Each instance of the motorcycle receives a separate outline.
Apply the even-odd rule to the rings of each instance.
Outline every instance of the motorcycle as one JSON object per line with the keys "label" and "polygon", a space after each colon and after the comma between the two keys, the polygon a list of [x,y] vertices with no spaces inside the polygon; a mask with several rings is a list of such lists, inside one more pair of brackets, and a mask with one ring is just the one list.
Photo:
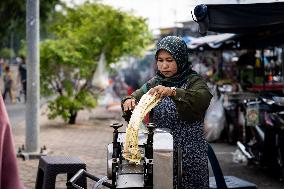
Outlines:
{"label": "motorcycle", "polygon": [[243,92],[240,90],[239,92],[239,87],[234,87],[238,85],[234,84],[224,84],[218,87],[218,91],[223,97],[223,104],[225,115],[225,126],[224,130],[223,137],[229,144],[236,144],[237,141],[242,137],[242,133],[240,121],[240,106],[243,99],[253,99],[257,96],[253,93]]}
{"label": "motorcycle", "polygon": [[254,100],[245,100],[242,107],[242,111],[245,118],[245,122],[242,128],[242,140],[237,142],[237,146],[251,163],[255,164],[268,169],[275,173],[280,180],[284,180],[284,164],[283,166],[284,158],[284,104],[280,104],[274,97],[270,96],[262,96]]}

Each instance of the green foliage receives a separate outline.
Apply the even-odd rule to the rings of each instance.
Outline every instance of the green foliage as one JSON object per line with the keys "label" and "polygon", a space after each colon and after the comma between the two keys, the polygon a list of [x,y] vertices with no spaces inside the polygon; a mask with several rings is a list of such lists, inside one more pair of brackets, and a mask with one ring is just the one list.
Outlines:
{"label": "green foliage", "polygon": [[[26,1],[18,0],[1,0],[0,3],[0,43],[0,48],[11,46],[10,45],[11,36],[13,35],[14,45],[16,52],[20,47],[20,43],[26,36]],[[47,23],[51,21],[54,14],[55,13],[54,8],[56,4],[61,4],[59,0],[40,0],[40,22],[41,32],[44,33],[47,28]]]}
{"label": "green foliage", "polygon": [[90,94],[85,92],[80,92],[82,93],[79,93],[77,98],[71,98],[67,96],[59,96],[54,100],[49,103],[48,107],[50,111],[50,114],[47,116],[51,119],[52,119],[56,118],[59,114],[62,117],[65,122],[69,122],[70,124],[70,117],[74,116],[78,111],[83,109],[83,107],[91,108],[96,106],[96,101]]}
{"label": "green foliage", "polygon": [[114,9],[109,6],[98,4],[86,3],[73,9],[69,8],[65,8],[66,14],[56,15],[58,16],[51,28],[53,32],[54,39],[45,40],[41,42],[41,93],[47,96],[57,94],[56,99],[49,104],[50,113],[50,119],[60,115],[66,121],[70,121],[71,117],[76,115],[79,110],[86,108],[93,108],[96,104],[96,99],[98,92],[91,84],[101,52],[105,53],[107,64],[118,61],[122,56],[131,55],[139,55],[149,43],[151,38],[147,25],[144,19]]}
{"label": "green foliage", "polygon": [[0,57],[7,59],[14,56],[15,54],[13,50],[8,48],[2,48],[0,51]]}
{"label": "green foliage", "polygon": [[22,40],[20,43],[20,48],[18,54],[19,56],[23,56],[26,57],[27,55],[27,44],[25,40]]}
{"label": "green foliage", "polygon": [[74,9],[67,9],[67,16],[61,15],[53,27],[57,36],[60,38],[71,38],[73,42],[77,42],[78,46],[77,47],[84,55],[90,58],[96,58],[99,56],[103,49],[105,49],[107,61],[110,62],[114,62],[124,55],[132,54],[135,55],[139,55],[144,48],[149,44],[150,36],[146,22],[143,18],[135,17],[131,14],[116,10],[111,7],[106,5],[85,3],[85,4]]}

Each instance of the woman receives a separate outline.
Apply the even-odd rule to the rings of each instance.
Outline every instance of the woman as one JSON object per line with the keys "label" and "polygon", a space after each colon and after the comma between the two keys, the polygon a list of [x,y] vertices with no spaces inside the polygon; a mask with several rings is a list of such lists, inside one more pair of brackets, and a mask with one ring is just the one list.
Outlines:
{"label": "woman", "polygon": [[5,101],[6,99],[7,92],[9,95],[10,99],[12,103],[15,103],[15,98],[13,92],[13,85],[14,81],[13,80],[13,76],[9,66],[6,66],[5,69],[5,73],[3,79],[4,83],[4,87],[3,98]]}
{"label": "woman", "polygon": [[[167,128],[171,130],[174,141],[174,168],[173,172],[174,180],[174,188],[185,189],[189,188],[196,189],[209,188],[207,149],[207,145],[203,133],[203,121],[204,115],[209,105],[212,96],[208,89],[205,81],[195,72],[191,69],[191,65],[188,59],[188,53],[186,44],[181,38],[174,36],[169,36],[162,39],[157,45],[157,49],[155,57],[157,62],[158,71],[156,75],[139,89],[133,92],[131,96],[127,96],[123,101],[123,105],[124,111],[131,110],[140,99],[148,90],[150,94],[158,93],[158,98],[162,98],[161,102],[150,112],[150,121],[156,124],[160,128]],[[182,177],[180,181],[178,178],[178,168],[177,164],[178,152],[182,152]]]}

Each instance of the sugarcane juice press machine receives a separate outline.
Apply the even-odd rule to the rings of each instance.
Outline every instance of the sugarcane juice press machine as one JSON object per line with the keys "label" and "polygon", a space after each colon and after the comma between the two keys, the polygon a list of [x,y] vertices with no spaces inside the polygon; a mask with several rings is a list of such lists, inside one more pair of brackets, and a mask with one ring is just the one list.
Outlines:
{"label": "sugarcane juice press machine", "polygon": [[87,172],[83,169],[79,171],[67,182],[67,186],[72,186],[78,189],[84,189],[76,184],[76,180],[83,176],[95,181],[96,182],[92,189],[98,188],[102,185],[108,188],[115,189],[173,189],[173,138],[169,131],[159,129],[155,129],[155,125],[152,123],[146,124],[147,132],[139,132],[138,137],[138,146],[142,156],[142,158],[139,164],[131,163],[127,160],[124,159],[122,154],[123,144],[125,140],[126,134],[125,132],[119,132],[118,129],[123,126],[123,124],[115,123],[110,126],[114,129],[113,134],[113,142],[107,146],[107,177],[99,178]]}

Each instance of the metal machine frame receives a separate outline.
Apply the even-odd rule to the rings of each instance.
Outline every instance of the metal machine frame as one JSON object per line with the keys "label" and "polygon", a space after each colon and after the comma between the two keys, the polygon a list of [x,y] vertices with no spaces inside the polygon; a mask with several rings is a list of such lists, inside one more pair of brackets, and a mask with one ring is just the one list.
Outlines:
{"label": "metal machine frame", "polygon": [[[122,156],[122,143],[118,141],[118,136],[122,133],[117,130],[124,125],[119,123],[115,123],[110,126],[114,129],[113,133],[112,152],[111,162],[112,160],[111,175],[107,177],[104,177],[101,179],[87,172],[83,169],[79,171],[67,182],[66,186],[72,186],[78,189],[84,189],[76,184],[76,182],[80,177],[87,177],[97,182],[93,189],[97,188],[98,186],[102,185],[109,188],[113,189],[125,188],[121,186],[118,186],[118,178],[123,175],[128,174],[140,174],[142,173],[132,173],[134,172],[125,173],[124,166],[123,162],[125,161]],[[140,186],[124,187],[130,189],[153,189],[153,142],[154,130],[155,126],[152,122],[146,125],[148,130],[147,138],[147,142],[138,147],[144,148],[144,157],[142,157],[142,161],[141,165],[143,165],[143,183],[140,183]],[[108,179],[111,179],[111,183],[107,182]]]}

